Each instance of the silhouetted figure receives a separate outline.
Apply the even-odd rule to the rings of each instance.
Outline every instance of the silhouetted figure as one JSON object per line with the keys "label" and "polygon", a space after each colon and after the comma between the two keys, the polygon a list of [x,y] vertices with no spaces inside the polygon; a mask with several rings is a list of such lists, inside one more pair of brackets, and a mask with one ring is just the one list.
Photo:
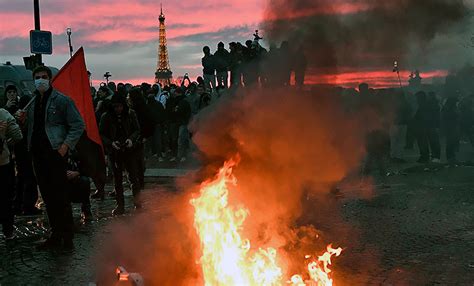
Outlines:
{"label": "silhouetted figure", "polygon": [[110,161],[113,167],[114,179],[114,184],[116,195],[117,206],[113,211],[113,215],[120,215],[124,213],[123,176],[123,172],[125,169],[128,173],[132,191],[134,198],[134,204],[136,208],[142,207],[139,200],[140,188],[139,176],[140,168],[138,165],[136,147],[140,140],[140,127],[135,112],[129,109],[126,100],[123,96],[116,94],[111,98],[111,109],[102,116],[99,127],[101,136],[104,146],[108,152]]}
{"label": "silhouetted figure", "polygon": [[468,140],[474,148],[474,114],[473,99],[474,95],[471,96],[463,98],[459,103],[459,112],[460,136]]}
{"label": "silhouetted figure", "polygon": [[431,123],[430,113],[430,109],[427,98],[425,92],[421,91],[416,94],[418,104],[418,108],[416,112],[414,117],[416,134],[417,142],[419,148],[420,156],[418,160],[419,163],[428,163],[430,158],[429,149],[429,134],[428,130]]}
{"label": "silhouetted figure", "polygon": [[115,83],[115,82],[112,81],[108,83],[107,86],[110,90],[113,93],[111,94],[115,94],[117,91],[117,87]]}
{"label": "silhouetted figure", "polygon": [[454,97],[449,97],[446,101],[443,107],[442,112],[442,121],[444,133],[446,137],[446,156],[449,163],[456,163],[456,154],[459,150],[459,112],[457,106],[457,99]]}
{"label": "silhouetted figure", "polygon": [[290,47],[288,41],[283,41],[281,44],[279,51],[280,51],[280,71],[279,69],[280,77],[280,81],[284,86],[288,86],[290,85],[291,73],[291,69],[292,69],[291,65],[290,52],[291,54]]}
{"label": "silhouetted figure", "polygon": [[406,138],[407,126],[412,117],[412,112],[411,107],[402,91],[395,94],[395,99],[394,103],[396,110],[395,119],[391,129],[391,136],[392,140],[391,149],[391,158],[396,161],[400,162],[403,161],[402,157],[405,138]]}
{"label": "silhouetted figure", "polygon": [[10,158],[11,157],[11,153],[9,145],[19,142],[22,138],[22,132],[14,117],[5,109],[0,109],[0,180],[1,184],[0,199],[0,223],[2,226],[2,230],[6,240],[14,238],[14,220],[13,203],[15,175],[15,170],[14,165]]}
{"label": "silhouetted figure", "polygon": [[307,66],[307,60],[304,51],[304,49],[301,45],[299,48],[295,50],[292,57],[293,59],[293,66],[295,74],[295,80],[296,86],[300,88],[303,87],[304,83],[306,70]]}
{"label": "silhouetted figure", "polygon": [[246,40],[246,46],[243,51],[244,58],[244,62],[243,79],[245,87],[252,87],[257,83],[258,79],[258,65],[257,52],[256,48],[251,40]]}
{"label": "silhouetted figure", "polygon": [[[15,145],[13,150],[15,154],[14,162],[17,174],[17,179],[15,187],[15,194],[14,203],[15,213],[18,214],[33,215],[40,214],[42,211],[35,206],[38,198],[37,180],[34,174],[31,154],[28,150],[27,143],[27,134],[25,128],[22,128],[23,139]],[[10,85],[5,88],[5,96],[7,100],[6,104],[4,108],[13,116],[19,110],[25,107],[32,98],[28,95],[24,94],[20,97],[15,86]]]}
{"label": "silhouetted figure", "polygon": [[264,59],[262,65],[264,75],[266,80],[264,85],[268,86],[275,87],[280,85],[279,76],[279,67],[280,69],[279,63],[280,57],[279,50],[276,45],[272,43],[269,48],[269,50]]}
{"label": "silhouetted figure", "polygon": [[416,113],[417,107],[417,101],[416,96],[411,95],[413,94],[408,94],[406,98],[406,102],[409,106],[411,111],[411,114],[408,122],[407,123],[407,129],[405,141],[405,145],[404,149],[407,150],[413,150],[416,140],[416,126],[414,116],[415,111]]}
{"label": "silhouetted figure", "polygon": [[140,189],[143,190],[144,188],[145,159],[144,142],[149,139],[153,136],[154,128],[154,124],[153,119],[150,108],[146,104],[145,98],[142,94],[140,88],[132,88],[128,95],[128,100],[130,107],[134,110],[139,124],[140,130],[140,137],[135,146],[137,156],[136,159],[138,160],[137,165],[139,168],[138,176]]}
{"label": "silhouetted figure", "polygon": [[387,164],[390,158],[390,137],[388,133],[382,130],[375,130],[368,133],[366,139],[366,151],[367,153],[363,173],[366,176],[370,175],[372,172],[377,171],[382,179],[384,178],[387,170]]}
{"label": "silhouetted figure", "polygon": [[439,132],[440,124],[440,107],[439,102],[434,92],[430,92],[428,95],[427,102],[428,113],[429,119],[427,128],[428,136],[428,140],[431,153],[431,159],[433,163],[440,163],[440,151],[441,153],[440,146]]}
{"label": "silhouetted figure", "polygon": [[232,41],[229,45],[230,52],[229,53],[229,63],[230,77],[230,81],[231,87],[236,87],[241,86],[242,82],[241,84],[242,71],[241,71],[243,59],[242,51],[238,44]]}
{"label": "silhouetted figure", "polygon": [[202,59],[203,72],[203,76],[205,87],[208,91],[212,91],[216,86],[216,82],[215,73],[216,69],[214,57],[210,52],[210,48],[206,45],[203,49],[204,56]]}
{"label": "silhouetted figure", "polygon": [[226,89],[228,86],[228,75],[229,65],[230,55],[228,51],[224,48],[224,43],[219,41],[217,50],[214,54],[215,67],[216,69],[217,86],[224,86]]}

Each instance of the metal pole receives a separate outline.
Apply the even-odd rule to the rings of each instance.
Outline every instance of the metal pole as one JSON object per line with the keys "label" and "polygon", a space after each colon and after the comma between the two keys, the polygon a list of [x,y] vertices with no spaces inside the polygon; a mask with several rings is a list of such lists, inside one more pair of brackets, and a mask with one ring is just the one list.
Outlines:
{"label": "metal pole", "polygon": [[402,84],[399,71],[397,70],[398,77],[401,90],[402,89],[403,90]]}
{"label": "metal pole", "polygon": [[69,48],[70,56],[72,59],[73,50],[72,44],[71,42],[71,38],[72,30],[71,28],[67,28],[66,32],[68,36],[68,40]]}
{"label": "metal pole", "polygon": [[[40,19],[40,13],[39,4],[39,0],[34,0],[34,14],[35,26],[35,30],[41,30]],[[43,64],[42,59],[42,55],[40,54],[36,54],[36,56],[39,60],[40,65],[42,65]]]}

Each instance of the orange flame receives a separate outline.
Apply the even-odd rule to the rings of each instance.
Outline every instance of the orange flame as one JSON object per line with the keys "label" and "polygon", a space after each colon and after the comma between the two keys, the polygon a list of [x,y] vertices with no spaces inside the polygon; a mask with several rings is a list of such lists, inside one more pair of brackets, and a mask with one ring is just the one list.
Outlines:
{"label": "orange flame", "polygon": [[[202,255],[199,262],[201,266],[205,285],[223,285],[227,286],[238,285],[282,285],[283,271],[277,262],[277,250],[273,248],[262,248],[252,249],[249,240],[243,238],[240,233],[243,223],[249,214],[249,211],[242,207],[237,208],[229,205],[228,198],[229,191],[228,186],[237,186],[237,181],[231,170],[236,165],[236,161],[229,159],[219,171],[215,179],[202,183],[200,189],[200,196],[190,201],[195,210],[194,221],[194,226],[200,239],[202,251]],[[331,256],[339,256],[342,248],[334,249],[329,245],[326,252],[315,261],[308,264],[308,271],[311,281],[306,283],[301,275],[293,275],[287,283],[296,286],[308,285],[329,286],[334,284],[330,274]]]}

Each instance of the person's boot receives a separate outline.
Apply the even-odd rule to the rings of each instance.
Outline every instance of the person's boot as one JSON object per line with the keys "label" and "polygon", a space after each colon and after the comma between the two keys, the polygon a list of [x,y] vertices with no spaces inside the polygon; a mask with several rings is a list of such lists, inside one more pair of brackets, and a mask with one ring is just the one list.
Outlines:
{"label": "person's boot", "polygon": [[140,210],[142,207],[141,195],[140,197],[141,190],[140,189],[134,186],[133,186],[132,190],[133,196],[134,209],[136,210]]}
{"label": "person's boot", "polygon": [[134,205],[134,209],[137,210],[141,210],[142,208],[142,203],[138,197],[134,197],[134,202],[133,200]]}
{"label": "person's boot", "polygon": [[104,200],[105,196],[105,194],[104,190],[96,190],[91,196],[92,199],[102,200],[100,201]]}
{"label": "person's boot", "polygon": [[123,204],[117,204],[117,206],[113,209],[112,214],[114,216],[116,216],[123,215],[125,211],[124,206]]}
{"label": "person's boot", "polygon": [[85,223],[86,222],[90,222],[94,220],[94,217],[91,211],[90,205],[89,207],[86,207],[82,208],[81,215],[81,216]]}
{"label": "person's boot", "polygon": [[117,204],[112,213],[113,216],[116,216],[124,214],[125,210],[124,209],[124,199],[123,190],[119,191],[120,190],[116,190],[116,198]]}

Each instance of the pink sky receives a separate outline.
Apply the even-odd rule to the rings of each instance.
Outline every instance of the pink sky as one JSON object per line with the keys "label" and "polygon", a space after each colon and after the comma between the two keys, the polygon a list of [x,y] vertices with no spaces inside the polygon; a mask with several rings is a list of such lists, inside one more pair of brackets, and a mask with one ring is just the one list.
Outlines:
{"label": "pink sky", "polygon": [[[50,30],[53,34],[54,56],[44,56],[45,63],[60,68],[68,59],[66,28],[71,27],[73,31],[73,48],[84,47],[88,66],[93,75],[94,83],[101,82],[103,73],[110,71],[113,76],[111,80],[138,83],[142,81],[152,81],[156,67],[156,47],[158,43],[158,17],[160,10],[160,1],[145,0],[40,0],[42,21],[42,30]],[[187,0],[173,1],[163,1],[163,7],[166,17],[167,33],[171,68],[176,78],[188,71],[193,78],[201,73],[200,61],[202,46],[209,45],[213,51],[218,42],[243,41],[252,38],[252,33],[258,28],[263,19],[273,18],[266,6],[268,0],[247,0],[231,1],[211,0],[191,1]],[[11,61],[15,64],[21,64],[23,56],[29,55],[29,32],[34,26],[32,1],[16,1],[0,0],[0,62]],[[379,79],[380,83],[392,83],[394,74],[378,71],[366,73],[346,72],[340,75],[308,76],[309,82],[331,82],[343,84],[347,83],[354,84],[358,81]],[[314,11],[286,11],[283,16],[289,18],[317,14],[343,14],[363,11],[368,8],[352,0],[334,0],[328,2],[327,8]],[[428,72],[425,78],[443,76],[447,72],[438,68]],[[272,0],[277,4],[284,0]]]}

